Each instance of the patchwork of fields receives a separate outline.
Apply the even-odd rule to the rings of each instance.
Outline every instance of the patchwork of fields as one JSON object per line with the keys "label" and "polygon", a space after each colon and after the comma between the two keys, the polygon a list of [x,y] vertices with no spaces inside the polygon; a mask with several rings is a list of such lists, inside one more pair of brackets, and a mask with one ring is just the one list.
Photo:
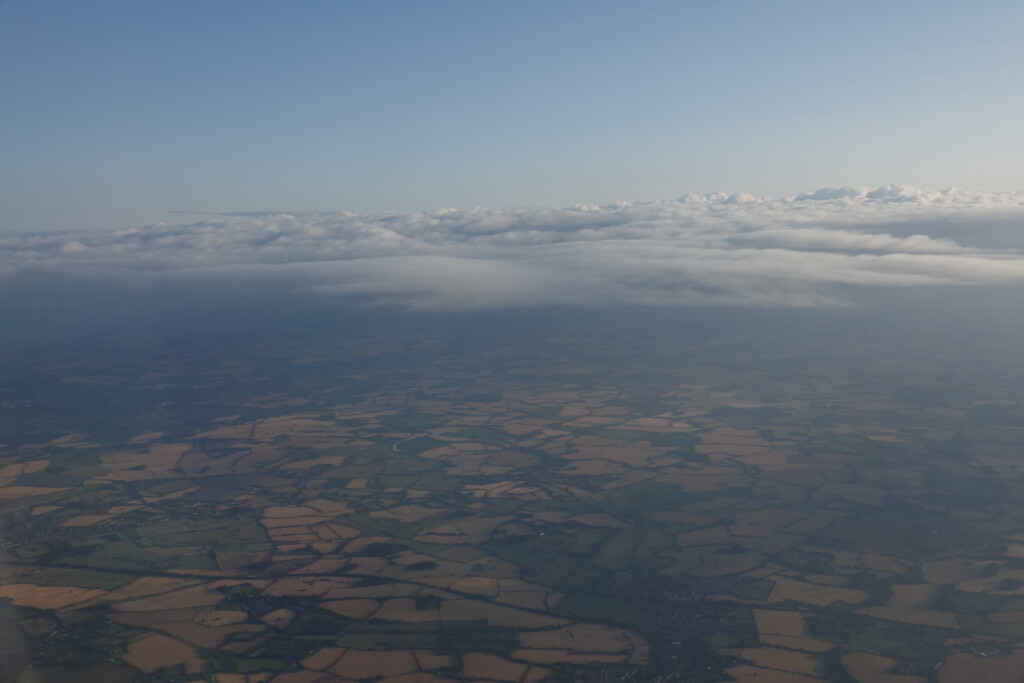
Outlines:
{"label": "patchwork of fields", "polygon": [[466,358],[428,340],[307,341],[300,352],[272,344],[163,359],[143,373],[89,354],[32,368],[39,392],[0,451],[0,497],[5,523],[0,610],[8,679],[23,683],[211,680],[226,683],[312,683],[343,680],[440,681],[639,680],[903,683],[1009,682],[1024,669],[1024,424],[1014,382],[909,352],[885,362],[849,353],[849,365],[817,362],[798,346],[781,353],[771,371],[737,360],[725,346],[643,348],[613,367],[600,364],[601,350],[585,338],[568,338],[528,352],[500,343]]}

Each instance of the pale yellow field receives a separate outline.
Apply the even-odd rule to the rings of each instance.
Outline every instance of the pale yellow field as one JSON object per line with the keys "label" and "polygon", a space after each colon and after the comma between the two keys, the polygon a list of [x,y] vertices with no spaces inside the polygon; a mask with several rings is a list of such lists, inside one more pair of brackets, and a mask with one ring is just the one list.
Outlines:
{"label": "pale yellow field", "polygon": [[596,476],[616,474],[624,472],[627,468],[621,464],[607,460],[586,459],[584,460],[575,460],[561,470],[561,474]]}
{"label": "pale yellow field", "polygon": [[867,594],[860,590],[820,585],[799,581],[782,577],[772,577],[775,584],[767,602],[774,604],[792,600],[796,602],[821,606],[828,606],[837,602],[844,602],[855,604],[862,602],[867,598]]}
{"label": "pale yellow field", "polygon": [[316,458],[308,458],[301,460],[290,461],[281,465],[280,469],[285,470],[308,469],[322,465],[327,465],[333,467],[341,466],[347,459],[343,456],[321,456]]}
{"label": "pale yellow field", "polygon": [[850,653],[842,657],[842,663],[849,673],[860,683],[923,683],[925,679],[914,676],[901,675],[890,673],[890,669],[897,664],[896,660],[878,655],[866,653]]}
{"label": "pale yellow field", "polygon": [[611,461],[634,467],[644,467],[649,465],[653,459],[662,455],[668,449],[651,447],[645,442],[638,442],[630,447],[624,447],[620,445],[597,447],[589,447],[581,448],[578,452],[567,454],[565,459],[572,460],[598,459]]}
{"label": "pale yellow field", "polygon": [[860,557],[861,565],[869,571],[887,573],[893,573],[898,574],[904,572],[913,565],[909,562],[886,556],[865,553]]}
{"label": "pale yellow field", "polygon": [[[520,634],[520,644],[526,648],[549,649],[566,649],[576,653],[630,653],[634,648],[633,640],[623,630],[596,624],[577,623],[563,628],[545,631],[525,632]],[[633,638],[640,638],[634,634]]]}
{"label": "pale yellow field", "polygon": [[283,527],[296,526],[304,526],[315,525],[322,522],[329,518],[319,514],[315,514],[308,516],[272,517],[265,517],[259,522],[269,529],[275,529]]}
{"label": "pale yellow field", "polygon": [[224,673],[216,673],[213,679],[213,683],[249,683],[249,676],[245,674]]}
{"label": "pale yellow field", "polygon": [[52,440],[48,445],[63,448],[92,448],[99,447],[102,445],[97,443],[88,441],[86,435],[77,433],[73,433]]}
{"label": "pale yellow field", "polygon": [[33,584],[9,584],[0,586],[0,598],[10,598],[14,605],[46,610],[55,609],[62,609],[106,594],[106,591],[99,589],[88,589],[71,586],[41,586]]}
{"label": "pale yellow field", "polygon": [[317,651],[302,661],[301,664],[304,668],[322,671],[329,668],[346,652],[346,648],[332,647],[325,647]]}
{"label": "pale yellow field", "polygon": [[816,677],[764,668],[760,668],[744,665],[729,668],[724,671],[740,683],[820,683],[823,679]]}
{"label": "pale yellow field", "polygon": [[127,442],[130,445],[145,443],[158,439],[163,436],[163,432],[145,432],[134,437]]}
{"label": "pale yellow field", "polygon": [[499,517],[481,517],[462,520],[423,531],[416,536],[415,540],[425,542],[448,544],[467,544],[474,545],[484,542],[495,528],[509,521],[512,518],[505,516]]}
{"label": "pale yellow field", "polygon": [[759,667],[778,670],[810,676],[818,676],[824,672],[818,657],[806,653],[770,647],[744,649],[741,658],[752,662]]}
{"label": "pale yellow field", "polygon": [[91,481],[136,481],[150,479],[181,478],[181,474],[173,471],[184,453],[192,449],[192,445],[185,443],[167,443],[150,445],[149,452],[140,454],[133,451],[118,452],[100,456],[101,466],[107,470],[107,474],[96,477]]}
{"label": "pale yellow field", "polygon": [[122,612],[140,612],[153,611],[191,607],[201,607],[214,605],[224,599],[224,594],[217,590],[221,587],[238,585],[246,582],[257,588],[265,588],[270,581],[258,580],[249,582],[228,580],[225,581],[216,581],[137,600],[122,602],[115,605],[115,609]]}
{"label": "pale yellow field", "polygon": [[330,523],[326,525],[331,531],[341,539],[347,539],[356,537],[361,533],[360,531],[351,527],[335,523]]}
{"label": "pale yellow field", "polygon": [[495,600],[501,603],[516,607],[534,610],[543,611],[547,610],[551,606],[556,605],[561,598],[561,594],[552,593],[544,591],[503,591]]}
{"label": "pale yellow field", "polygon": [[286,519],[314,517],[318,518],[324,515],[322,512],[310,506],[300,505],[294,505],[290,506],[271,506],[264,509],[261,515],[266,519]]}
{"label": "pale yellow field", "polygon": [[354,598],[384,598],[415,595],[420,593],[424,590],[415,584],[401,583],[395,583],[355,587],[349,587],[342,582],[338,582],[330,586],[324,596],[329,599]]}
{"label": "pale yellow field", "polygon": [[284,628],[289,625],[296,615],[295,611],[285,608],[281,608],[261,616],[260,620],[269,625],[279,628]]}
{"label": "pale yellow field", "polygon": [[243,623],[247,620],[248,616],[246,612],[238,610],[217,610],[209,608],[201,608],[196,610],[193,621],[204,626],[211,627],[224,626],[234,624]]}
{"label": "pale yellow field", "polygon": [[142,577],[127,584],[112,590],[92,600],[86,604],[107,603],[112,603],[165,593],[195,585],[198,581],[194,579],[183,579],[163,577]]}
{"label": "pale yellow field", "polygon": [[264,625],[232,623],[225,625],[207,626],[195,620],[197,610],[185,608],[148,612],[130,612],[111,615],[111,619],[120,623],[161,631],[198,647],[209,647],[214,646],[233,634],[248,633],[259,633],[266,630]]}
{"label": "pale yellow field", "polygon": [[393,519],[408,523],[412,523],[447,512],[444,508],[429,507],[417,504],[411,504],[370,512],[369,517],[377,519]]}
{"label": "pale yellow field", "polygon": [[806,625],[802,614],[794,611],[755,609],[753,612],[757,627],[760,635],[777,635],[803,637],[808,635]]}
{"label": "pale yellow field", "polygon": [[525,664],[511,661],[495,655],[480,653],[467,653],[463,658],[462,674],[466,679],[485,678],[489,680],[506,681],[513,683],[518,683],[526,673],[529,667]]}
{"label": "pale yellow field", "polygon": [[143,496],[143,500],[147,503],[151,503],[159,501],[176,499],[185,496],[195,491],[200,487],[194,486],[160,496]]}
{"label": "pale yellow field", "polygon": [[184,664],[188,674],[199,674],[202,670],[204,662],[195,649],[176,640],[162,635],[155,635],[130,643],[123,658],[128,664],[147,673],[151,673],[157,669],[178,664]]}
{"label": "pale yellow field", "polygon": [[15,486],[4,486],[0,488],[0,499],[15,499],[42,496],[68,490],[68,487],[59,488],[51,487]]}
{"label": "pale yellow field", "polygon": [[413,653],[417,660],[422,671],[430,671],[446,667],[455,666],[457,662],[455,655],[437,653],[430,650],[414,650]]}
{"label": "pale yellow field", "polygon": [[39,472],[45,470],[50,464],[49,458],[20,463],[13,463],[0,467],[0,479],[17,477],[28,474]]}
{"label": "pale yellow field", "polygon": [[715,520],[708,517],[702,516],[695,512],[685,511],[676,511],[657,511],[653,513],[653,518],[664,521],[671,521],[698,526],[707,526],[713,524]]}
{"label": "pale yellow field", "polygon": [[63,527],[82,527],[91,526],[95,524],[115,517],[117,515],[111,514],[98,514],[96,515],[80,515],[64,521],[60,526]]}
{"label": "pale yellow field", "polygon": [[329,670],[333,674],[351,679],[360,679],[395,676],[419,671],[419,665],[411,650],[381,651],[365,651],[348,649]]}

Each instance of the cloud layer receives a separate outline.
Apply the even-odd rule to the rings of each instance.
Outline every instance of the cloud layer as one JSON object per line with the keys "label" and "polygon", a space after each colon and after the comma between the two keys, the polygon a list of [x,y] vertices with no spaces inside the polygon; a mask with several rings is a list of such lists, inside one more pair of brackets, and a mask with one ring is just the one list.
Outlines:
{"label": "cloud layer", "polygon": [[[1018,223],[1024,235],[1024,194],[936,191],[890,186],[876,189],[830,188],[782,199],[720,194],[682,197],[677,200],[559,208],[441,210],[413,213],[250,214],[221,215],[189,225],[161,224],[130,230],[0,237],[0,274],[14,280],[25,274],[96,278],[128,284],[143,281],[170,286],[177,281],[258,282],[344,297],[359,303],[425,308],[481,308],[554,304],[723,305],[821,306],[841,304],[851,288],[1024,284],[1024,252],[1014,248],[973,247],[971,237],[990,224]],[[913,234],[915,225],[934,226],[943,221],[959,227],[951,234]]]}

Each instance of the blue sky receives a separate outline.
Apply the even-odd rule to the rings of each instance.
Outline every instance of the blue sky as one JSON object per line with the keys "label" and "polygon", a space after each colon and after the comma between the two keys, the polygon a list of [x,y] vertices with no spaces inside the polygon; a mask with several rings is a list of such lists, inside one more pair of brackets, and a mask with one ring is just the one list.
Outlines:
{"label": "blue sky", "polygon": [[0,0],[0,126],[0,230],[7,232],[129,226],[188,219],[168,211],[352,210],[363,211],[600,203],[719,191],[788,195],[823,186],[898,183],[927,187],[1024,188],[1024,40],[1024,3],[1015,2],[836,2],[777,0],[683,2],[366,0],[345,2]]}

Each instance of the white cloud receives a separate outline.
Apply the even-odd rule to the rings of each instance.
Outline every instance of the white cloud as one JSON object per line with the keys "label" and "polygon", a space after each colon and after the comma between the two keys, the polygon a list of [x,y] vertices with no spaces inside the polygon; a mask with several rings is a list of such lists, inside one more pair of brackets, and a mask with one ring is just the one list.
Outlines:
{"label": "white cloud", "polygon": [[1024,252],[971,246],[971,235],[906,234],[909,227],[935,220],[954,220],[981,230],[988,221],[1024,220],[1024,195],[888,187],[880,188],[827,188],[795,197],[775,199],[723,193],[659,202],[617,202],[600,207],[440,210],[413,213],[224,215],[183,227],[163,223],[140,229],[0,237],[0,272],[13,279],[21,273],[101,277],[130,283],[141,278],[168,286],[174,281],[213,278],[270,282],[278,286],[346,297],[358,302],[425,308],[482,308],[527,305],[596,305],[606,303],[670,306],[696,304],[814,306],[839,304],[848,287],[915,287],[939,285],[1019,285],[1024,283]]}
{"label": "white cloud", "polygon": [[895,237],[889,234],[879,233],[867,233],[838,228],[833,229],[821,228],[780,229],[741,233],[729,239],[738,245],[773,247],[830,251],[861,251],[923,253],[962,253],[970,250],[952,240],[917,234],[906,237]]}

